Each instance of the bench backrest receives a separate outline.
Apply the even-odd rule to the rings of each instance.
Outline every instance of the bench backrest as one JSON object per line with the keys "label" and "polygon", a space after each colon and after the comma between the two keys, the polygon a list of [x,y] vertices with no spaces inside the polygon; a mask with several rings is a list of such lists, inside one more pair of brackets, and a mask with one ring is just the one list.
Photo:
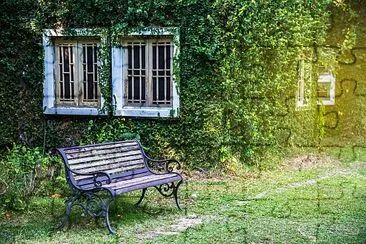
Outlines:
{"label": "bench backrest", "polygon": [[[93,180],[93,176],[81,175],[73,174],[69,169],[78,173],[87,173],[104,172],[109,174],[113,178],[122,177],[139,174],[142,174],[150,170],[146,167],[143,150],[139,142],[130,140],[131,141],[120,141],[116,142],[82,146],[78,146],[65,148],[59,148],[57,149],[63,158],[64,163],[66,167],[66,176],[70,183],[78,187],[85,185],[91,184]],[[103,181],[107,179],[106,177],[102,177]]]}

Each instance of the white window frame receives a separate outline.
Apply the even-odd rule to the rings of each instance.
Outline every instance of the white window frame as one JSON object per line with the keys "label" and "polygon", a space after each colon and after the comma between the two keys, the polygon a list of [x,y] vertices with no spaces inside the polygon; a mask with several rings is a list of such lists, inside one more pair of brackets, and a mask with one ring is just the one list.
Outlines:
{"label": "white window frame", "polygon": [[[43,96],[43,109],[45,114],[74,115],[106,115],[106,113],[101,110],[105,101],[104,100],[100,92],[99,93],[99,101],[97,106],[87,106],[83,105],[77,106],[69,106],[66,104],[58,104],[56,93],[57,87],[55,78],[56,76],[55,62],[56,54],[56,42],[60,43],[56,38],[65,38],[72,37],[73,39],[82,38],[84,39],[89,37],[93,42],[96,38],[100,39],[100,43],[105,41],[103,36],[100,30],[80,29],[71,29],[67,31],[60,29],[46,29],[43,33],[44,66]],[[103,62],[99,62],[100,66]],[[98,57],[99,61],[100,57]]]}
{"label": "white window frame", "polygon": [[179,53],[178,44],[179,46],[179,40],[178,29],[170,27],[171,28],[148,28],[143,30],[130,32],[126,35],[121,36],[119,39],[123,42],[125,38],[134,38],[138,39],[151,36],[166,39],[169,37],[173,37],[172,43],[173,45],[173,56],[172,54],[173,64],[171,68],[172,76],[172,103],[168,106],[141,106],[139,107],[126,105],[126,101],[124,100],[125,88],[124,80],[127,62],[124,56],[124,51],[122,45],[114,46],[112,48],[112,82],[113,100],[115,109],[114,113],[116,116],[137,117],[178,117],[180,103],[178,89],[176,82],[176,75],[174,71],[176,65],[174,61]]}
{"label": "white window frame", "polygon": [[320,73],[319,76],[318,82],[318,86],[321,85],[329,84],[329,89],[328,94],[329,92],[329,97],[327,98],[322,98],[318,97],[318,104],[321,105],[334,105],[335,103],[335,82],[336,80],[332,72],[330,71],[325,73]]}
{"label": "white window frame", "polygon": [[312,86],[311,88],[312,80],[312,64],[304,58],[300,58],[299,60],[298,71],[298,83],[296,97],[296,108],[300,110],[301,109],[308,108],[310,104]]}

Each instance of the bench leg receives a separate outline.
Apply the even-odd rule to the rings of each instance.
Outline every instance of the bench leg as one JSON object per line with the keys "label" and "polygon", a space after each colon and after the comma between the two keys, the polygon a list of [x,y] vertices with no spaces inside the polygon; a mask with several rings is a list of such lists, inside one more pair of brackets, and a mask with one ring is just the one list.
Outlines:
{"label": "bench leg", "polygon": [[183,210],[182,209],[180,205],[180,203],[178,197],[178,189],[181,184],[183,181],[179,181],[177,185],[175,186],[173,194],[176,204],[179,210]]}
{"label": "bench leg", "polygon": [[142,201],[145,195],[147,188],[143,188],[145,189],[142,189],[142,194],[140,198],[136,204],[134,205],[138,206]]}
{"label": "bench leg", "polygon": [[181,184],[184,181],[182,180],[175,184],[175,182],[163,184],[164,185],[155,186],[155,187],[159,192],[159,193],[165,197],[169,197],[173,196],[175,200],[177,206],[179,210],[183,210],[182,209],[180,206],[179,200],[178,197],[178,189]]}
{"label": "bench leg", "polygon": [[69,218],[71,210],[71,209],[74,205],[74,203],[78,200],[78,196],[76,196],[74,195],[69,198],[65,204],[66,205],[65,216],[64,216],[62,221],[60,225],[56,228],[56,230],[60,230],[65,227],[65,226],[67,223],[70,224]]}
{"label": "bench leg", "polygon": [[103,215],[105,224],[110,234],[116,234],[116,232],[111,226],[109,220],[109,206],[113,199],[110,199],[103,207],[102,205],[103,211]]}

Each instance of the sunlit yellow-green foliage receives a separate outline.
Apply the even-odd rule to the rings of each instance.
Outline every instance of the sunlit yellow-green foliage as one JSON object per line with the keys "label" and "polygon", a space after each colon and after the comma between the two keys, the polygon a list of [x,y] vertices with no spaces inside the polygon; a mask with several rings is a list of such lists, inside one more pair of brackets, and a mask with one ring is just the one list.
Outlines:
{"label": "sunlit yellow-green foliage", "polygon": [[[356,111],[344,106],[350,106],[364,112],[362,108],[364,82],[358,82],[364,75],[358,72],[364,61],[363,49],[349,49],[358,46],[361,28],[357,28],[357,7],[341,1],[317,0],[252,1],[230,0],[203,1],[199,0],[185,1],[147,1],[87,0],[73,1],[69,0],[49,1],[26,0],[16,1],[6,0],[0,7],[4,15],[2,19],[0,90],[1,107],[0,129],[2,133],[0,144],[8,145],[13,142],[22,143],[30,147],[42,146],[46,150],[60,146],[123,139],[126,134],[139,136],[148,153],[154,156],[173,156],[181,160],[189,167],[233,167],[237,162],[256,165],[263,164],[263,157],[270,158],[268,151],[276,155],[288,146],[315,147],[330,145],[327,140],[336,141],[337,136],[342,136],[343,145],[351,145],[350,140],[361,144],[364,131],[364,120],[356,119]],[[176,66],[181,105],[178,119],[146,119],[113,117],[113,107],[111,101],[110,47],[115,44],[111,38],[120,32],[152,26],[178,27],[180,39],[180,55]],[[43,28],[102,28],[111,41],[102,45],[101,54],[106,62],[101,74],[101,89],[111,116],[99,118],[44,116],[42,107],[43,57],[41,42]],[[317,65],[329,65],[334,61],[341,69],[336,71],[337,76],[354,72],[358,77],[337,77],[336,113],[328,113],[332,108],[327,106],[324,113],[319,113],[316,96]],[[310,105],[305,109],[296,109],[295,100],[298,83],[298,63],[304,53],[312,53],[310,62],[314,65]],[[339,64],[339,50],[347,60],[358,57],[354,66]],[[344,119],[335,130],[328,130],[335,123],[332,116]],[[338,16],[348,16],[342,23]]]}

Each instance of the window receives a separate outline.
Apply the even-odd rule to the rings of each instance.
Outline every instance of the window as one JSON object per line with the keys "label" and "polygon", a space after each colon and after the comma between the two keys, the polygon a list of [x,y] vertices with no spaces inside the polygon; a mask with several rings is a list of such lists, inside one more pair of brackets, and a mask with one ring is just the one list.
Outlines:
{"label": "window", "polygon": [[47,114],[84,115],[96,115],[101,114],[100,109],[103,101],[100,94],[98,67],[100,62],[98,55],[98,48],[100,44],[100,37],[93,35],[89,35],[86,33],[78,35],[78,31],[69,36],[58,30],[46,30],[43,37],[43,41],[45,60],[44,67],[45,71],[44,84],[44,97],[43,101],[44,107],[44,112]]}
{"label": "window", "polygon": [[335,103],[335,78],[330,70],[327,72],[321,72],[319,76],[318,82],[317,91],[319,102],[319,104],[328,105],[334,105]]}
{"label": "window", "polygon": [[299,62],[298,63],[298,88],[296,98],[296,107],[299,109],[307,107],[309,107],[311,96],[312,70],[312,66],[310,61],[306,60],[304,59],[306,58],[300,58]]}
{"label": "window", "polygon": [[62,41],[58,41],[55,46],[56,50],[56,59],[55,63],[56,75],[56,104],[76,106],[85,106],[96,107],[98,104],[99,90],[98,79],[97,42],[90,41],[88,42]]}
{"label": "window", "polygon": [[177,116],[179,105],[179,98],[174,78],[173,63],[174,58],[177,53],[177,35],[175,29],[156,28],[152,31],[143,31],[140,33],[133,33],[129,35],[121,37],[121,46],[113,48],[112,53],[112,76],[113,90],[116,106],[116,115],[127,116],[150,117],[168,117]]}

